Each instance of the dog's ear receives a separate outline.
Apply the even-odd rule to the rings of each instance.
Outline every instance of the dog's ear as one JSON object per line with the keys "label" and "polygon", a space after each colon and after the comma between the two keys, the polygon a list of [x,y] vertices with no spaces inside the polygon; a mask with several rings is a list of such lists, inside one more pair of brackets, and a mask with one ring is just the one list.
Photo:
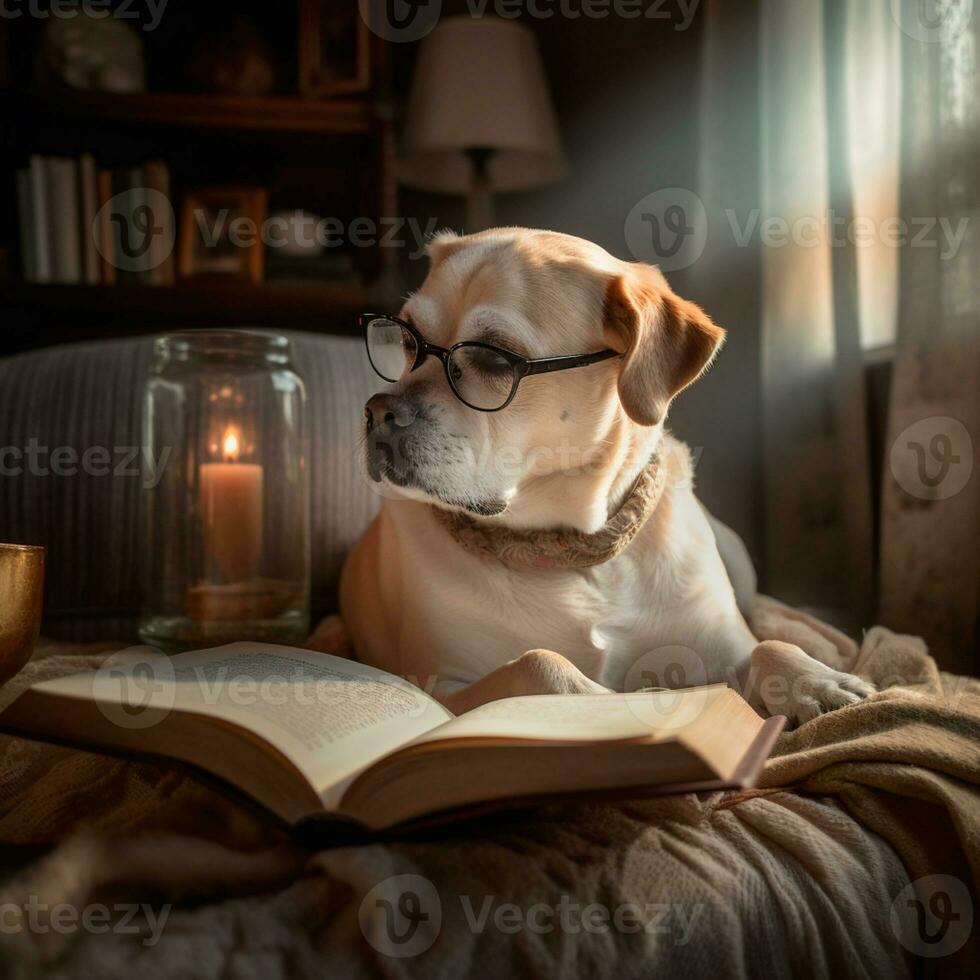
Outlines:
{"label": "dog's ear", "polygon": [[450,229],[445,229],[436,233],[429,241],[426,247],[426,252],[430,260],[430,268],[435,268],[446,258],[464,245],[463,239]]}
{"label": "dog's ear", "polygon": [[665,417],[672,398],[697,379],[708,366],[724,339],[725,331],[714,324],[700,308],[673,293],[657,269],[637,263],[625,274],[614,276],[607,288],[604,312],[604,338],[609,347],[623,354],[618,386],[620,401],[627,415],[636,423],[648,426],[657,424]]}

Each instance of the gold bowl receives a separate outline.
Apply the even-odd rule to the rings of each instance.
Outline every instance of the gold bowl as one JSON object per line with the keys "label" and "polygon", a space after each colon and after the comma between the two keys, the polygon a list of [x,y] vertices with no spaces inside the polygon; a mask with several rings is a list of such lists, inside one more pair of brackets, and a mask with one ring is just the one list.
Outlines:
{"label": "gold bowl", "polygon": [[42,613],[45,548],[40,546],[0,544],[0,685],[17,673],[31,657],[39,635]]}

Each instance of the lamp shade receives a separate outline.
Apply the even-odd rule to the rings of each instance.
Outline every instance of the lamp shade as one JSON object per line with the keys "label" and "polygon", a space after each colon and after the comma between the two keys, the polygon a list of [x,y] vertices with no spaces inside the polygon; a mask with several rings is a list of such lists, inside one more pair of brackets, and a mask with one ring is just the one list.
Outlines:
{"label": "lamp shade", "polygon": [[474,18],[463,16],[445,19],[422,41],[412,83],[405,128],[405,154],[399,168],[401,182],[428,190],[466,194],[472,182],[472,164],[466,150],[489,150],[488,176],[491,189],[502,191],[525,189],[558,180],[565,170],[558,128],[534,34],[516,22],[490,17]]}

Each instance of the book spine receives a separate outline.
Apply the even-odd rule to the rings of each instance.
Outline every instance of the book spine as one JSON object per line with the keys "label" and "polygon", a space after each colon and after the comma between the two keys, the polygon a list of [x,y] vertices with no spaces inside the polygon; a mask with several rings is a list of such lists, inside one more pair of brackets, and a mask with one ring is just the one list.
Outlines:
{"label": "book spine", "polygon": [[29,170],[19,170],[16,175],[17,185],[17,199],[21,254],[21,262],[24,280],[28,282],[37,282],[37,269],[35,249],[33,238],[34,228],[33,207],[30,176]]}
{"label": "book spine", "polygon": [[98,230],[101,259],[101,278],[103,283],[107,285],[114,285],[117,280],[117,268],[115,260],[115,248],[110,210],[107,206],[113,195],[113,183],[112,172],[107,169],[101,169],[98,173],[97,185],[98,191],[98,213],[100,217]]}
{"label": "book spine", "polygon": [[86,153],[79,158],[79,176],[82,253],[83,257],[84,281],[90,285],[97,285],[100,281],[100,264],[96,241],[98,230],[95,226],[96,220],[98,191],[95,161],[91,154]]}
{"label": "book spine", "polygon": [[169,169],[164,161],[149,161],[145,166],[146,186],[157,193],[151,196],[154,227],[162,229],[161,233],[155,233],[151,244],[151,259],[150,282],[154,285],[171,285],[174,281],[173,246],[174,242],[173,209],[163,205],[163,200],[170,201],[170,178]]}
{"label": "book spine", "polygon": [[[112,251],[116,264],[116,279],[120,285],[130,285],[137,281],[137,275],[129,266],[125,260],[123,236],[128,233],[128,223],[122,224],[113,222],[111,227],[112,245]],[[127,203],[127,207],[131,203],[130,186],[130,170],[126,168],[116,168],[111,171],[112,183],[111,190],[113,198],[122,195],[121,200]]]}
{"label": "book spine", "polygon": [[29,168],[32,205],[33,231],[32,237],[34,256],[35,281],[41,283],[52,281],[53,268],[50,230],[48,180],[45,159],[35,155],[30,157]]}
{"label": "book spine", "polygon": [[[135,218],[149,203],[146,191],[146,184],[145,175],[142,167],[133,167],[128,170],[126,177],[130,205],[129,209],[133,223]],[[152,238],[150,246],[137,261],[136,266],[131,274],[131,278],[134,283],[145,285],[151,283],[151,272],[150,265],[151,261],[152,243]],[[135,229],[142,243],[145,231],[141,229]]]}
{"label": "book spine", "polygon": [[54,281],[65,283],[78,283],[81,277],[81,262],[79,244],[79,222],[76,185],[76,169],[74,161],[60,158],[46,160],[47,167],[50,209],[48,226],[52,247],[53,266],[52,277]]}

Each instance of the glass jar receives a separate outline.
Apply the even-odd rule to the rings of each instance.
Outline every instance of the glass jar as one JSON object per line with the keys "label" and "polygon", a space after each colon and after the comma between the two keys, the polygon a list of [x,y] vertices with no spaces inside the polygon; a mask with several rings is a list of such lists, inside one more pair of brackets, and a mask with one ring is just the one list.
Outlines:
{"label": "glass jar", "polygon": [[144,387],[141,455],[143,470],[142,544],[144,605],[139,634],[145,643],[173,652],[240,640],[302,644],[309,632],[309,452],[304,384],[292,366],[289,339],[275,334],[242,330],[176,332],[155,339],[153,363]]}

